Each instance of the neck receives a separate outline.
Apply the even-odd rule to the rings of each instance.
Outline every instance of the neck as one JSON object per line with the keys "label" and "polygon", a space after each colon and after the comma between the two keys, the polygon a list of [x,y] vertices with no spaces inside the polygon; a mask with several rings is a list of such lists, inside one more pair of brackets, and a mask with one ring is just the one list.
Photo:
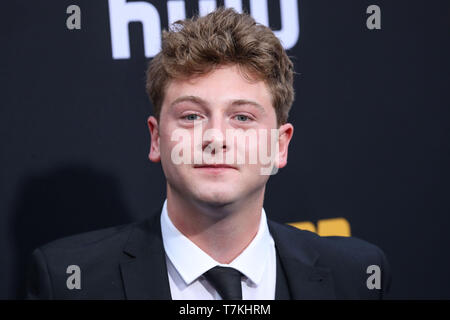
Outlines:
{"label": "neck", "polygon": [[263,203],[265,188],[259,192],[248,196],[239,201],[219,206],[184,198],[167,184],[167,209],[169,217],[176,228],[184,235],[215,260],[223,264],[228,264],[236,258],[250,243],[256,235],[259,228]]}

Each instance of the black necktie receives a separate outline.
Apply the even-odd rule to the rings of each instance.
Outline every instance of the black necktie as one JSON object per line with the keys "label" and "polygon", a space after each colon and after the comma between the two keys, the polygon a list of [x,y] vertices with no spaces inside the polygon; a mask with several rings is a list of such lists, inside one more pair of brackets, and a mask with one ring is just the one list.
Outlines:
{"label": "black necktie", "polygon": [[229,267],[223,267],[217,266],[204,273],[204,276],[217,291],[224,300],[242,300],[241,275],[239,271],[233,268]]}

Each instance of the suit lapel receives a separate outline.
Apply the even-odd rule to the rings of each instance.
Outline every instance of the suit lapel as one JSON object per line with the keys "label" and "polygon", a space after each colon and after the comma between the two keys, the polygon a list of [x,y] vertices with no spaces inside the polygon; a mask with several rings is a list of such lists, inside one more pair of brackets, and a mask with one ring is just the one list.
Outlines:
{"label": "suit lapel", "polygon": [[126,297],[128,299],[170,300],[171,298],[164,248],[161,234],[160,219],[161,207],[151,218],[136,225],[132,231],[126,244],[123,251],[124,256],[120,266]]}
{"label": "suit lapel", "polygon": [[[164,249],[161,232],[160,217],[161,207],[151,218],[136,225],[131,232],[123,251],[123,258],[120,264],[120,268],[127,299],[171,300],[171,296]],[[272,221],[268,219],[269,230],[274,239],[281,266],[285,274],[291,298],[295,300],[306,299],[335,299],[333,280],[329,269],[315,266],[319,256],[318,252],[306,244],[302,232]]]}
{"label": "suit lapel", "polygon": [[291,298],[295,300],[308,299],[335,299],[333,281],[330,270],[315,265],[319,257],[319,253],[305,243],[303,233],[289,227],[268,220],[269,230],[275,242],[276,249],[279,255],[281,265],[284,270],[290,293]]}

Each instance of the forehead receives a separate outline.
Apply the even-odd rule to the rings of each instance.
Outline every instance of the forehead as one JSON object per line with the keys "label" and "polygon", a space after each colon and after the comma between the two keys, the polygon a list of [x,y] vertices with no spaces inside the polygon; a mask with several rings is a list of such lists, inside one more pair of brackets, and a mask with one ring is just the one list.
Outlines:
{"label": "forehead", "polygon": [[[235,65],[231,66],[225,66],[217,68],[206,74],[184,79],[174,79],[170,80],[166,88],[163,106],[168,106],[174,103],[178,99],[184,96],[189,96],[198,97],[210,106],[225,105],[229,102],[238,100],[245,101],[252,101],[256,104],[261,105],[266,111],[272,108],[272,99],[269,88],[264,80],[250,79]],[[196,99],[191,99],[193,103]]]}

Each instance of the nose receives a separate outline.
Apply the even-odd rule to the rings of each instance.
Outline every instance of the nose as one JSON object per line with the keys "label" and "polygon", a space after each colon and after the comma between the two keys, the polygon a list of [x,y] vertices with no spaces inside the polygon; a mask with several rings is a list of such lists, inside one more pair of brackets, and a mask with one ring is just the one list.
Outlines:
{"label": "nose", "polygon": [[216,151],[221,152],[219,151],[225,152],[227,148],[226,137],[226,122],[223,116],[217,114],[210,117],[204,127],[203,137],[202,142],[202,151],[208,151],[212,154],[216,154]]}

